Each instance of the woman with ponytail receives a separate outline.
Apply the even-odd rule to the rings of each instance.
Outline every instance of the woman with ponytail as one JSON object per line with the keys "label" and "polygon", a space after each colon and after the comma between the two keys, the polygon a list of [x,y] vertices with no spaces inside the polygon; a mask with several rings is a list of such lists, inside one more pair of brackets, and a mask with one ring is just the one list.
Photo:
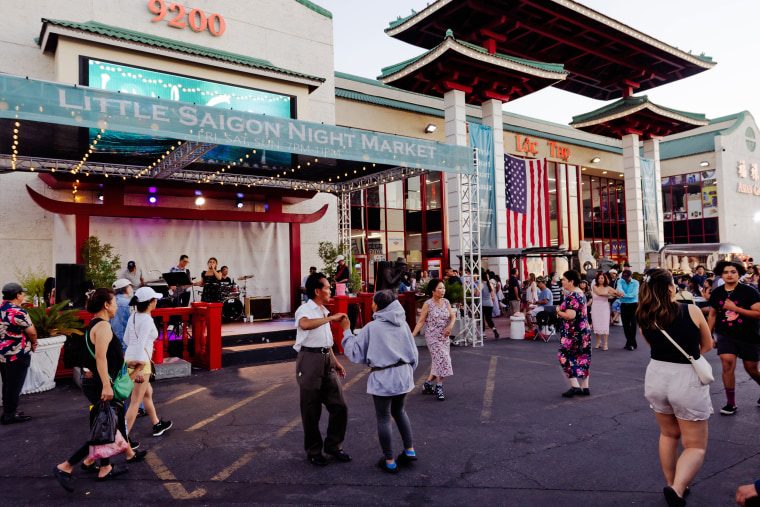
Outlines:
{"label": "woman with ponytail", "polygon": [[[708,385],[703,385],[690,362],[665,335],[666,333],[687,353],[695,359],[712,349],[713,343],[707,323],[701,311],[694,305],[675,302],[676,288],[671,274],[666,269],[655,269],[646,274],[640,289],[636,318],[644,339],[651,346],[651,359],[646,372],[645,383],[645,396],[650,403],[660,427],[659,454],[667,485],[663,490],[668,506],[686,505],[684,498],[689,492],[689,485],[699,470],[704,459],[708,436],[708,419],[713,413]],[[678,456],[679,440],[683,447],[683,452]]]}

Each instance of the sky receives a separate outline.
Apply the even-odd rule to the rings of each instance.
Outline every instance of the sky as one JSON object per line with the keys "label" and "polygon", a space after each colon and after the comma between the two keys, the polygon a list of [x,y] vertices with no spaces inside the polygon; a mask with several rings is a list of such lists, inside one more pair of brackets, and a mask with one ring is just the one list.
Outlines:
{"label": "sky", "polygon": [[[754,115],[760,115],[760,68],[756,61],[760,40],[757,24],[760,17],[760,0],[639,0],[635,2],[616,0],[579,0],[582,4],[665,43],[696,54],[704,53],[718,62],[716,66],[697,75],[644,92],[650,100],[664,107],[704,114],[711,119],[747,110]],[[410,14],[411,10],[421,11],[431,0],[314,0],[333,13],[335,65],[337,71],[375,79],[385,67],[419,55],[425,50],[387,36],[384,31],[390,21]],[[567,125],[574,115],[585,113],[603,106],[607,103],[552,88],[548,88],[504,105],[506,111]]]}

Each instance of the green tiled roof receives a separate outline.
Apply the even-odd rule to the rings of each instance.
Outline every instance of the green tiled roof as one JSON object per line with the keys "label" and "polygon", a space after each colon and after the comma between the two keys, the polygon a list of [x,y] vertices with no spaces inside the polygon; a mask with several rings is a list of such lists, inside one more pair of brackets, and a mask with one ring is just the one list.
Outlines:
{"label": "green tiled roof", "polygon": [[44,24],[50,24],[97,34],[179,52],[181,53],[209,58],[235,64],[277,72],[297,77],[322,82],[326,79],[277,67],[268,61],[249,57],[224,51],[216,50],[202,46],[187,43],[112,26],[93,21],[82,23],[42,18],[44,31]]}
{"label": "green tiled roof", "polygon": [[593,121],[597,119],[601,119],[633,109],[637,108],[643,105],[647,106],[651,105],[664,111],[693,120],[697,123],[705,123],[707,120],[704,114],[686,112],[668,108],[655,104],[648,99],[648,95],[637,97],[630,97],[618,100],[593,111],[576,116],[574,116],[571,125],[574,125]]}
{"label": "green tiled roof", "polygon": [[332,19],[332,13],[328,10],[308,0],[295,0],[299,3],[323,16],[327,18]]}
{"label": "green tiled roof", "polygon": [[480,53],[490,57],[499,59],[535,68],[542,71],[566,74],[562,64],[545,63],[513,57],[500,53],[490,53],[483,47],[460,40],[454,38],[452,30],[447,30],[446,35],[443,42],[430,50],[418,56],[402,62],[383,68],[379,77],[381,79],[393,74],[420,60],[429,54],[434,52],[440,48],[449,38],[457,44],[461,46]]}
{"label": "green tiled roof", "polygon": [[411,14],[405,17],[398,16],[397,20],[391,21],[389,23],[389,28],[391,29],[402,24],[409,19],[416,15],[418,13],[412,9]]}
{"label": "green tiled roof", "polygon": [[[389,108],[437,117],[444,119],[443,100],[436,97],[434,99],[441,102],[441,108],[430,107],[372,95],[336,87],[336,98],[346,99]],[[504,129],[515,133],[539,137],[550,140],[582,146],[613,153],[623,153],[621,148],[579,139],[569,136],[564,136],[509,124],[505,122]],[[377,84],[386,88],[392,88],[380,84],[372,80],[337,72],[335,76],[369,84]],[[519,115],[508,114],[519,118],[567,129],[569,135],[579,131],[565,125],[550,123]],[[467,116],[466,121],[473,123],[482,124],[482,118]]]}
{"label": "green tiled roof", "polygon": [[742,112],[714,119],[710,121],[710,125],[715,125],[729,121],[735,121],[730,127],[722,130],[715,130],[696,135],[673,140],[660,143],[660,160],[666,160],[704,153],[710,153],[715,151],[715,143],[714,138],[719,135],[725,135],[732,132],[741,125],[748,111]]}

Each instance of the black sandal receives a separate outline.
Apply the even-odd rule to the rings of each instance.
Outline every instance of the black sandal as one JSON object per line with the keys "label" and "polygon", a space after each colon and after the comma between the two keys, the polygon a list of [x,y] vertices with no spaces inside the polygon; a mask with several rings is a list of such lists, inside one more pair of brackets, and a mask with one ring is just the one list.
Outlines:
{"label": "black sandal", "polygon": [[74,489],[71,483],[73,480],[72,474],[59,469],[57,466],[54,466],[54,476],[58,482],[67,492],[71,493]]}
{"label": "black sandal", "polygon": [[135,452],[135,455],[131,458],[129,458],[125,461],[130,464],[139,462],[144,460],[147,454],[147,451],[143,450],[141,451]]}
{"label": "black sandal", "polygon": [[100,470],[100,466],[95,462],[91,463],[93,464],[88,465],[83,462],[81,464],[81,469],[86,472],[97,472]]}
{"label": "black sandal", "polygon": [[100,482],[106,481],[127,473],[130,470],[126,467],[119,467],[113,466],[111,470],[104,476],[101,477],[99,476],[95,479]]}

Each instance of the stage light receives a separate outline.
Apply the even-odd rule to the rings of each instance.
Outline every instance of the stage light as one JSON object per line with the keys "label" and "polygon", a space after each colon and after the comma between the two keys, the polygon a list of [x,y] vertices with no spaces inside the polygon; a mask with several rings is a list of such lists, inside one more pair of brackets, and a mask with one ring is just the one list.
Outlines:
{"label": "stage light", "polygon": [[435,132],[437,128],[438,127],[434,124],[430,123],[425,127],[424,132],[427,134],[431,134]]}
{"label": "stage light", "polygon": [[197,198],[196,196],[195,203],[198,207],[199,206],[203,205],[205,202],[205,198],[201,197],[203,196],[198,196]]}
{"label": "stage light", "polygon": [[244,207],[244,203],[243,203],[242,199],[238,199],[236,202],[236,207],[239,209]]}
{"label": "stage light", "polygon": [[708,167],[710,165],[709,161],[701,161],[700,164],[701,167]]}
{"label": "stage light", "polygon": [[156,204],[157,202],[157,198],[155,195],[151,195],[148,199],[148,200],[150,204]]}
{"label": "stage light", "polygon": [[103,201],[103,194],[104,193],[100,192],[98,194],[98,199],[99,201]]}

